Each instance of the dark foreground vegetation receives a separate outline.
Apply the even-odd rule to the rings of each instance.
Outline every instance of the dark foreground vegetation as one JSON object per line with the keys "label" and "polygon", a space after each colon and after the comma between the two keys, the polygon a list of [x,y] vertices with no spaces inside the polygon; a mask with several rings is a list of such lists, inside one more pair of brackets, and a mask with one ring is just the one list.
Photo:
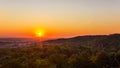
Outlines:
{"label": "dark foreground vegetation", "polygon": [[[1,48],[0,51],[0,68],[120,68],[120,36],[118,35],[112,35],[108,38],[106,38],[102,36],[102,39],[101,36],[98,40],[98,37],[94,39],[90,39],[93,41],[90,41],[90,40],[89,37],[84,37],[87,38],[82,41],[83,42],[85,43],[77,42],[71,43],[72,41],[67,42],[67,44],[62,41],[64,43],[60,44],[61,41],[60,40],[56,42],[56,40],[54,43],[50,44],[50,42],[41,46],[31,46],[27,47],[13,48]],[[86,39],[89,39],[89,41],[88,42],[84,42]],[[61,45],[57,45],[57,43],[59,44]],[[75,40],[77,41],[76,38]]]}
{"label": "dark foreground vegetation", "polygon": [[67,45],[63,46],[45,46],[41,47],[41,46],[32,47],[16,48],[5,48],[0,50],[0,68],[119,68],[120,66],[120,50],[116,51],[107,51],[103,50],[97,51],[96,52],[92,49],[91,48],[87,48],[76,46],[72,46]]}

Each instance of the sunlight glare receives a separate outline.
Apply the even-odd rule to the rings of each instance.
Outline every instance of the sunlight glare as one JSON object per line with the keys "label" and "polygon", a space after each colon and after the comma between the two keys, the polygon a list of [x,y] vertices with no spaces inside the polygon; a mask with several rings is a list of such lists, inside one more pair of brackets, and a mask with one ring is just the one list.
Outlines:
{"label": "sunlight glare", "polygon": [[37,30],[36,32],[36,36],[39,37],[43,37],[44,35],[44,31],[42,30]]}

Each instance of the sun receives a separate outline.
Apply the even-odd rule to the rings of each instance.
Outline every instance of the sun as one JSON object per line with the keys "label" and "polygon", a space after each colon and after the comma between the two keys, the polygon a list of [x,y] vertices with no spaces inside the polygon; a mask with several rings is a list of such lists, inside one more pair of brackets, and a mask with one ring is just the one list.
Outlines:
{"label": "sun", "polygon": [[42,37],[44,34],[42,32],[38,32],[37,35],[38,37]]}
{"label": "sun", "polygon": [[44,35],[45,34],[43,30],[37,30],[36,33],[36,37],[43,37]]}

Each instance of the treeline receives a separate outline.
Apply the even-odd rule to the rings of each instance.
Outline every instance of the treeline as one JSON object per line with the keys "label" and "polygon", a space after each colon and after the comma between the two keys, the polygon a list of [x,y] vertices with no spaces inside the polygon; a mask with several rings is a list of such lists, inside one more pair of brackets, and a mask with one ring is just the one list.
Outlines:
{"label": "treeline", "polygon": [[110,50],[106,49],[96,50],[92,48],[88,47],[77,46],[69,45],[58,46],[56,45],[44,45],[42,46],[33,46],[29,47],[13,48],[4,48],[0,49],[0,68],[119,68],[120,66],[120,50]]}

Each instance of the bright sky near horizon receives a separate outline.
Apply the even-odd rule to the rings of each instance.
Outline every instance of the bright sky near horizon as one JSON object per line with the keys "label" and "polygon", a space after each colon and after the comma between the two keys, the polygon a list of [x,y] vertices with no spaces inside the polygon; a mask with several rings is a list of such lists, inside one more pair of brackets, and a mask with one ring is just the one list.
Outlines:
{"label": "bright sky near horizon", "polygon": [[36,30],[41,29],[45,31],[46,33],[46,37],[49,38],[65,37],[69,37],[79,35],[103,34],[120,33],[120,0],[0,0],[0,37],[29,37],[33,36]]}

